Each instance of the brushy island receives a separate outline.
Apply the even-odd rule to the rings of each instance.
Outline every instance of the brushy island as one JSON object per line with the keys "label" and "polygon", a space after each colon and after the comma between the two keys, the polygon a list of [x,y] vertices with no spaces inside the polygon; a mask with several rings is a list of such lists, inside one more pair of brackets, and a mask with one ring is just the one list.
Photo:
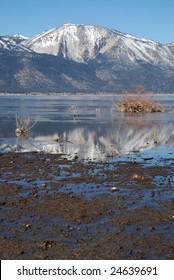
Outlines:
{"label": "brushy island", "polygon": [[157,102],[156,102],[151,99],[144,97],[138,96],[132,97],[128,96],[118,102],[115,102],[115,107],[118,112],[138,113],[140,112],[144,113],[159,112],[164,112],[164,110],[161,105]]}

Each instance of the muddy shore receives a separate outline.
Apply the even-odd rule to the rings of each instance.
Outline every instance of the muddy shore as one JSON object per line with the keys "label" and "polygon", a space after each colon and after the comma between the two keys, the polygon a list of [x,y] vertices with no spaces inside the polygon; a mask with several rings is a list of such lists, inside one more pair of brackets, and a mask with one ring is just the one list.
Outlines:
{"label": "muddy shore", "polygon": [[64,155],[55,155],[40,153],[8,153],[0,155],[0,254],[1,259],[165,259],[174,259],[174,158],[169,165],[164,162],[160,166],[149,164],[150,158],[142,163],[134,161],[83,162],[78,160],[78,156],[69,161]]}

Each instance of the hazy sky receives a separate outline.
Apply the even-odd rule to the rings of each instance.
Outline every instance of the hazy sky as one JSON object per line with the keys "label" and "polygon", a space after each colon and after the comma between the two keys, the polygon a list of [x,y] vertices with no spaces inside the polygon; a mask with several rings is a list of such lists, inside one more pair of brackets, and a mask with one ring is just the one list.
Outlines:
{"label": "hazy sky", "polygon": [[161,43],[167,43],[174,42],[174,0],[0,0],[0,35],[20,34],[31,37],[43,31],[56,27],[65,23],[73,23],[99,25],[122,32],[131,34],[143,38],[148,38]]}

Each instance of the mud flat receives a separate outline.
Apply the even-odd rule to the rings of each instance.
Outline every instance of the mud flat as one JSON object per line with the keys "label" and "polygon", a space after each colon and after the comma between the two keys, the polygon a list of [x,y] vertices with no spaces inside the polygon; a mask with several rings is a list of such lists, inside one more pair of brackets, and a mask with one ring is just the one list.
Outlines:
{"label": "mud flat", "polygon": [[0,240],[0,259],[165,259],[174,259],[174,159],[170,159],[170,163],[164,159],[157,165],[149,164],[152,160],[147,158],[143,162],[129,161],[122,161],[114,162],[110,160],[103,162],[80,162],[77,155],[73,160],[69,160],[63,155],[58,155],[39,153],[3,153],[0,157],[0,225],[1,229]]}

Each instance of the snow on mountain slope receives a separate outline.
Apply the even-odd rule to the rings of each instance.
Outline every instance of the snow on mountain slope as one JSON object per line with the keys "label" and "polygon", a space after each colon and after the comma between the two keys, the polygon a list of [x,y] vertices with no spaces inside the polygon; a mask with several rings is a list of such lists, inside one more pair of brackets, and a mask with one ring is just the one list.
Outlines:
{"label": "snow on mountain slope", "polygon": [[17,34],[15,34],[11,35],[5,36],[12,40],[18,44],[25,40],[28,40],[29,38],[25,36]]}
{"label": "snow on mountain slope", "polygon": [[123,62],[127,64],[134,63],[132,64],[143,63],[143,62],[158,65],[174,66],[174,57],[170,49],[166,46],[147,39],[141,39],[131,36],[125,34],[121,34],[120,36],[119,34],[119,39],[114,43],[112,47],[105,50],[105,55],[107,55],[107,59],[117,61]]}
{"label": "snow on mountain slope", "polygon": [[62,56],[62,57],[67,58],[80,62],[85,62],[95,57],[98,48],[99,50],[105,42],[110,37],[113,32],[103,28],[95,26],[89,26],[69,24],[66,24],[61,26],[42,33],[31,39],[24,41],[23,43],[26,47],[30,48],[35,51],[40,53],[44,53]]}
{"label": "snow on mountain slope", "polygon": [[166,46],[174,56],[174,43],[169,43],[171,44],[167,44]]}
{"label": "snow on mountain slope", "polygon": [[63,25],[52,29],[42,33],[28,40],[22,42],[23,45],[39,53],[45,53],[59,56],[79,62],[86,62],[93,60],[102,55],[108,59],[134,64],[140,62],[145,62],[153,64],[174,66],[173,49],[167,45],[162,45],[151,40],[145,39],[140,39],[131,35],[122,33],[115,30],[110,30],[99,26],[85,25],[65,24]]}
{"label": "snow on mountain slope", "polygon": [[5,51],[14,51],[19,52],[24,51],[31,52],[33,51],[20,44],[23,40],[26,40],[26,37],[19,35],[12,35],[10,36],[0,36],[0,53],[4,52]]}

